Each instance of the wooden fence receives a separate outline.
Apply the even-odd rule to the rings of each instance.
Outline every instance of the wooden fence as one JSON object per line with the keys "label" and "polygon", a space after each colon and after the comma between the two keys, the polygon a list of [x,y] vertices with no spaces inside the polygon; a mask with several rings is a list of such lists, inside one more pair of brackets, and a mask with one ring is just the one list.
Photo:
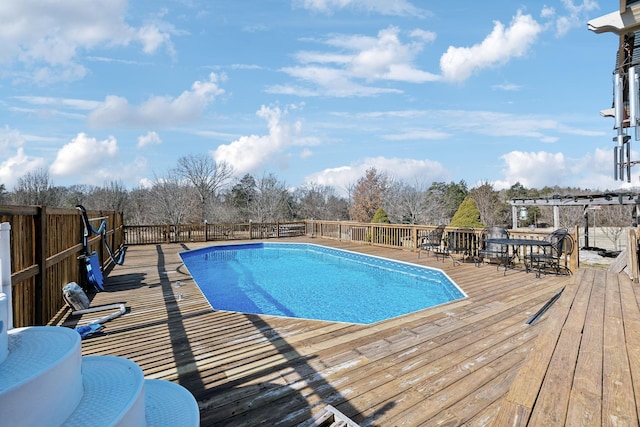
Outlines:
{"label": "wooden fence", "polygon": [[[82,285],[85,280],[84,262],[78,259],[84,252],[84,228],[80,213],[77,209],[55,209],[44,206],[0,206],[0,223],[8,222],[12,228],[10,232],[12,297],[14,318],[12,324],[16,327],[46,324],[63,306],[62,287],[72,281]],[[107,224],[106,239],[111,248],[116,251],[121,250],[124,242],[122,213],[113,212],[89,211],[89,218],[103,217]],[[112,265],[100,235],[92,235],[89,240],[89,252],[97,251],[107,272]]]}

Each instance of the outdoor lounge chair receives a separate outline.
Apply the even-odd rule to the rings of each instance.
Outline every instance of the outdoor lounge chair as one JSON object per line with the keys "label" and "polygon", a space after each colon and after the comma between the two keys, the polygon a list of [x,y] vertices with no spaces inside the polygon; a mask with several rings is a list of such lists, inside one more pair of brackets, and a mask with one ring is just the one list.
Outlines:
{"label": "outdoor lounge chair", "polygon": [[551,244],[545,247],[543,251],[536,253],[531,253],[525,257],[525,267],[527,270],[535,268],[538,278],[543,271],[552,271],[559,275],[563,271],[571,275],[571,272],[567,266],[563,264],[564,256],[572,253],[573,249],[573,240],[567,229],[564,228],[553,231],[543,239]]}
{"label": "outdoor lounge chair", "polygon": [[420,257],[421,251],[431,252],[432,250],[437,255],[442,248],[442,239],[445,227],[446,226],[441,225],[430,231],[429,231],[427,235],[422,237],[422,240],[418,252],[418,257]]}
{"label": "outdoor lounge chair", "polygon": [[[476,265],[479,266],[481,262],[486,260],[496,262],[497,270],[502,264],[505,268],[505,272],[510,261],[509,252],[509,244],[493,243],[484,243],[484,247],[478,251],[478,256],[476,260],[477,261]],[[486,229],[484,233],[485,239],[508,239],[509,237],[508,231],[504,227],[496,226],[491,226]]]}

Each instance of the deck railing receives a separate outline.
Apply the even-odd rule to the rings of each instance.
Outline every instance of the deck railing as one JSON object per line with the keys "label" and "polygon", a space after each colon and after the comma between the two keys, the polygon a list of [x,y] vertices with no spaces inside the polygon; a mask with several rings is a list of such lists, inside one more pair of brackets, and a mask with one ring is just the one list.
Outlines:
{"label": "deck railing", "polygon": [[[83,238],[84,230],[80,212],[75,209],[55,209],[42,206],[0,206],[0,223],[8,222],[11,227],[10,231],[12,300],[13,304],[13,325],[17,327],[46,324],[63,306],[62,287],[72,281],[82,284],[85,276],[83,263],[77,259],[84,251]],[[117,250],[123,246],[123,218],[121,213],[97,211],[88,211],[89,218],[103,217],[107,224],[107,242],[113,250]],[[105,268],[108,270],[112,264],[100,236],[93,235],[89,240],[89,250],[98,252]]]}
{"label": "deck railing", "polygon": [[125,243],[131,245],[170,243],[243,240],[276,238],[302,236],[306,234],[306,223],[302,221],[295,221],[291,222],[259,223],[245,223],[211,224],[207,223],[197,224],[139,225],[128,225],[124,227]]}
{"label": "deck railing", "polygon": [[[413,251],[418,251],[423,240],[437,226],[421,225],[381,224],[340,221],[328,221],[309,220],[303,221],[267,223],[217,224],[188,224],[124,226],[126,245],[194,242],[264,239],[301,236],[306,235],[310,237],[332,239]],[[445,227],[440,253],[461,254],[471,259],[477,258],[479,250],[483,247],[486,236],[484,229]],[[550,230],[510,230],[511,237],[537,239],[543,239]],[[564,264],[573,272],[578,264],[578,251],[574,242],[574,251],[565,255]],[[519,260],[524,259],[524,252],[513,258]],[[575,243],[577,237],[577,230],[572,237]]]}
{"label": "deck railing", "polygon": [[[84,263],[77,259],[83,252],[83,225],[79,210],[70,209],[54,209],[41,206],[0,206],[0,222],[9,222],[11,226],[11,274],[14,318],[13,323],[16,327],[45,324],[64,306],[61,289],[66,284],[72,281],[83,284],[85,280]],[[126,245],[264,239],[303,236],[322,239],[335,239],[417,252],[425,236],[436,227],[427,225],[371,224],[342,221],[321,221],[315,220],[265,223],[145,225],[138,226],[124,225],[122,213],[97,211],[89,211],[89,218],[103,217],[107,224],[107,244],[116,252]],[[456,249],[474,257],[482,246],[485,237],[483,229],[466,229],[446,227],[442,245],[454,245]],[[107,273],[113,264],[99,235],[93,235],[89,240],[89,252],[97,251]],[[511,236],[542,239],[549,232],[540,230],[511,230]],[[576,244],[571,254],[566,256],[565,264],[574,272],[578,264],[578,252]],[[574,242],[578,242],[576,229],[572,234]],[[449,236],[457,240],[452,244]]]}
{"label": "deck railing", "polygon": [[[351,222],[331,221],[317,221],[309,220],[307,224],[307,235],[318,238],[334,239],[414,251],[418,251],[423,239],[438,226],[420,225],[382,224],[367,224]],[[467,228],[445,227],[441,245],[437,252],[466,257],[470,259],[477,259],[479,250],[483,247],[487,232],[482,228]],[[563,265],[574,272],[578,265],[577,228],[571,234],[573,245],[572,250],[564,254]],[[510,237],[543,240],[551,230],[533,229],[525,230],[509,230]],[[513,258],[517,261],[524,259],[525,253],[519,253]],[[517,249],[522,251],[526,249],[522,247]]]}

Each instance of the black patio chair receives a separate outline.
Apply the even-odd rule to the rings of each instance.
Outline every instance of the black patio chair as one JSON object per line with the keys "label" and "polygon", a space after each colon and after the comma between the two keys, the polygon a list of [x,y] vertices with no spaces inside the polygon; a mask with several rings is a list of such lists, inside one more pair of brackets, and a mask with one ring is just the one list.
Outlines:
{"label": "black patio chair", "polygon": [[449,231],[445,240],[445,250],[443,254],[443,258],[448,255],[452,260],[454,265],[466,260],[476,258],[475,251],[476,253],[476,237],[475,230],[469,227],[465,227]]}
{"label": "black patio chair", "polygon": [[423,250],[429,253],[429,252],[433,251],[436,255],[440,253],[443,248],[442,239],[445,227],[446,226],[441,225],[430,231],[429,231],[427,235],[423,236],[419,247],[418,254],[418,258]]}
{"label": "black patio chair", "polygon": [[566,255],[570,255],[573,250],[573,239],[566,228],[561,228],[554,231],[546,236],[544,240],[550,243],[549,246],[545,246],[542,251],[525,256],[525,269],[535,269],[537,277],[540,277],[541,273],[547,271],[551,271],[557,274],[563,273],[571,274],[571,270],[563,262]]}
{"label": "black patio chair", "polygon": [[509,245],[505,243],[487,243],[485,239],[509,239],[509,232],[504,227],[496,226],[492,226],[487,228],[486,228],[483,234],[485,238],[484,243],[484,247],[478,251],[478,255],[476,265],[479,266],[483,261],[496,262],[496,269],[500,269],[500,265],[505,267],[504,274],[506,274],[507,268],[511,261],[509,253]]}

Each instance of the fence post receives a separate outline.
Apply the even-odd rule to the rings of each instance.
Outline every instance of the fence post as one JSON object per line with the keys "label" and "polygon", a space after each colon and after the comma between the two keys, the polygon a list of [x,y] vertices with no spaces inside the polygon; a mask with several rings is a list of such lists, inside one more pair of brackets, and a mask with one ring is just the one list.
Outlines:
{"label": "fence post", "polygon": [[575,272],[579,266],[579,231],[578,227],[574,227],[574,230],[572,234],[572,238],[574,239],[574,247],[570,256],[569,263],[569,267],[571,272]]}
{"label": "fence post", "polygon": [[39,266],[39,272],[35,277],[34,301],[35,321],[35,325],[43,325],[44,311],[44,288],[47,281],[47,273],[46,262],[47,254],[46,252],[48,235],[48,218],[46,206],[39,206],[37,214],[34,219],[35,231],[34,263]]}
{"label": "fence post", "polygon": [[412,225],[411,234],[412,245],[412,249],[415,253],[417,250],[417,227],[414,225]]}
{"label": "fence post", "polygon": [[628,259],[627,263],[629,267],[630,273],[631,278],[634,283],[638,283],[639,279],[638,247],[638,241],[637,228],[630,228],[628,234],[627,253]]}
{"label": "fence post", "polygon": [[0,290],[6,295],[7,301],[7,325],[6,329],[13,329],[13,316],[12,293],[11,268],[11,258],[10,235],[11,226],[9,222],[0,223]]}

